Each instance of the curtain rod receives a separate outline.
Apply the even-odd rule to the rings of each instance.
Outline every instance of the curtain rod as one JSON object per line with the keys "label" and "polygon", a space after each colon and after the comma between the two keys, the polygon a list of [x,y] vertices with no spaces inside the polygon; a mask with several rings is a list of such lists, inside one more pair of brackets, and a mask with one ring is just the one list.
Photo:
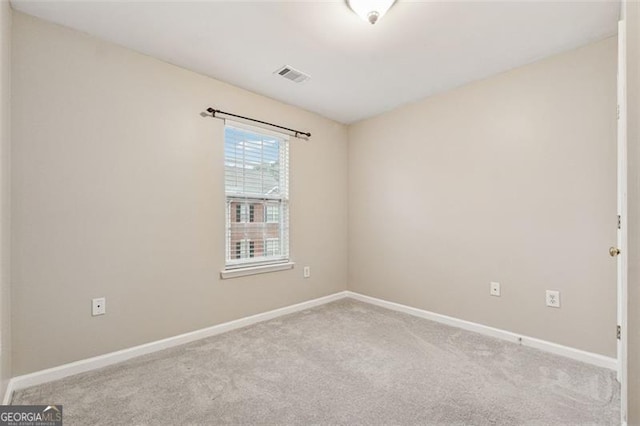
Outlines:
{"label": "curtain rod", "polygon": [[285,130],[295,133],[295,137],[299,137],[299,135],[303,135],[307,137],[311,137],[311,132],[305,132],[285,127],[271,123],[251,118],[239,115],[234,114],[219,110],[209,107],[206,111],[212,114],[215,119],[216,114],[221,114],[255,122]]}

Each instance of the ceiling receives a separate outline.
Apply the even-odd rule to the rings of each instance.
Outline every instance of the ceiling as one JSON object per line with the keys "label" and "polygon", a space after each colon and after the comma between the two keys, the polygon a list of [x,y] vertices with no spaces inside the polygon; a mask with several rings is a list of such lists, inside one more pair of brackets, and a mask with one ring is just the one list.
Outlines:
{"label": "ceiling", "polygon": [[[398,1],[374,27],[351,12],[344,1],[149,1],[104,1],[12,0],[14,9],[85,32],[171,63],[320,114],[343,123],[350,123],[373,116],[407,103],[567,50],[616,34],[620,6],[618,1],[445,1]],[[294,83],[273,73],[283,65],[289,65],[311,75],[311,79],[303,83]]]}

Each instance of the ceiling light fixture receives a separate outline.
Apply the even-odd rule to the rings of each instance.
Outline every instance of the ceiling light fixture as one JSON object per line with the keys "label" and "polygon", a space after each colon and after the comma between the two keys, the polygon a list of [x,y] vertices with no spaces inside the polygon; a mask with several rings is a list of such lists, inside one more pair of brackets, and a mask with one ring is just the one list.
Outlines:
{"label": "ceiling light fixture", "polygon": [[380,20],[393,4],[396,0],[346,0],[349,6],[356,14],[369,23],[374,24],[379,20]]}

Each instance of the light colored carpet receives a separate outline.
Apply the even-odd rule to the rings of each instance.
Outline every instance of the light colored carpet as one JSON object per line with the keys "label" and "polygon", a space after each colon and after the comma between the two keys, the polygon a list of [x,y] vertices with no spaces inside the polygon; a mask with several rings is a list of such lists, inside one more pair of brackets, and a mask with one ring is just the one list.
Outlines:
{"label": "light colored carpet", "polygon": [[455,424],[475,425],[496,424],[619,424],[619,388],[613,372],[535,350],[355,301],[347,299],[122,363],[110,367],[15,392],[13,404],[59,403],[64,405],[64,421],[66,425],[187,424]]}

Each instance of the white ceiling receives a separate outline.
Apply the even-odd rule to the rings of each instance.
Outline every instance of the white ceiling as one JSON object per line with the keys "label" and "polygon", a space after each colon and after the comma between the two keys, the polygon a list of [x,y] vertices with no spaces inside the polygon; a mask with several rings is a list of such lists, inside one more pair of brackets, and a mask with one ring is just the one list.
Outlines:
{"label": "white ceiling", "polygon": [[[177,1],[48,1],[12,0],[14,9],[88,33],[183,67],[320,114],[344,123],[351,123],[394,108],[400,105],[552,55],[615,34],[619,11],[618,1],[448,1],[398,1],[377,25],[372,26],[354,15],[343,1]],[[286,64],[311,74],[311,80],[298,84],[274,75],[273,71]]]}

